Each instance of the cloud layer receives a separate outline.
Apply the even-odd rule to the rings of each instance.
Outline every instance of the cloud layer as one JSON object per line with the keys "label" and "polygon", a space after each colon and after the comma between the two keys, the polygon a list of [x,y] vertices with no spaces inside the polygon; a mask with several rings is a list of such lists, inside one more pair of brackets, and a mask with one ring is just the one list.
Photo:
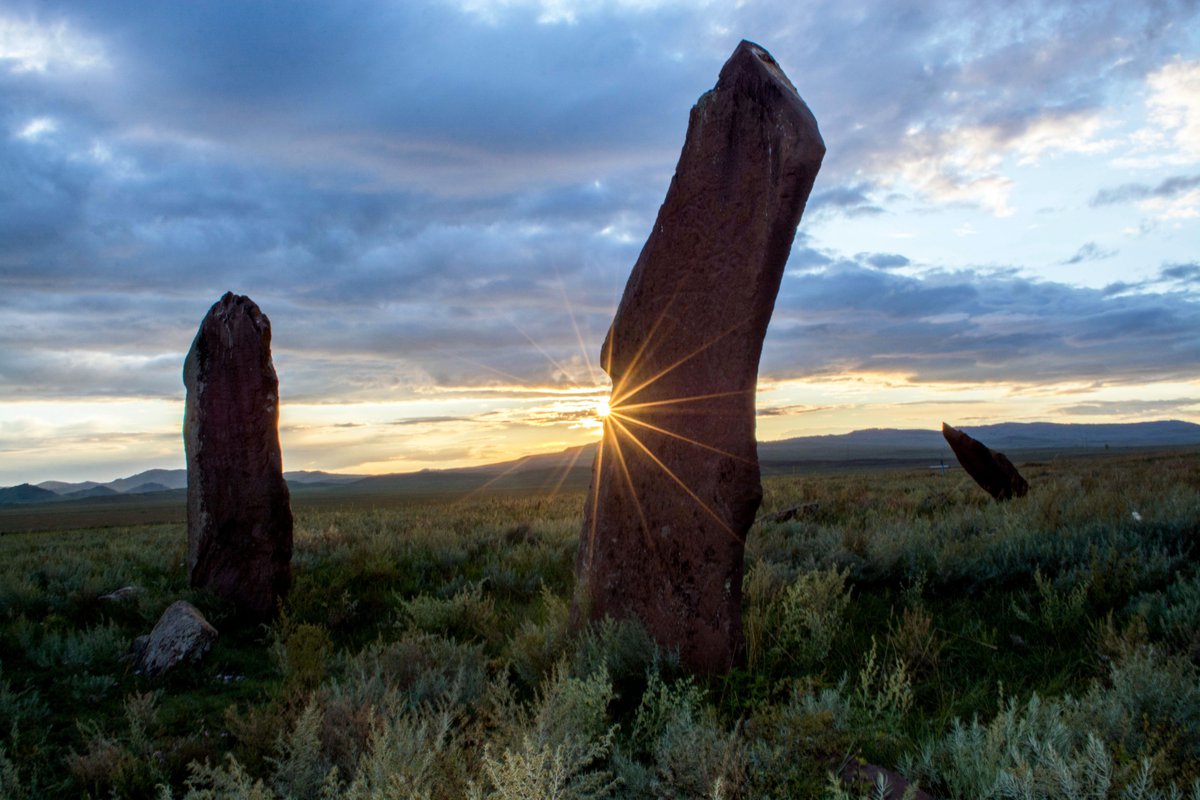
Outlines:
{"label": "cloud layer", "polygon": [[[0,393],[6,400],[181,397],[181,359],[207,306],[228,289],[252,295],[274,322],[277,361],[288,397],[313,404],[418,397],[498,386],[567,388],[602,383],[590,364],[671,176],[691,106],[741,37],[759,40],[774,52],[818,117],[830,150],[795,248],[767,345],[763,368],[770,379],[854,371],[903,374],[918,382],[1131,382],[1185,378],[1199,361],[1196,266],[1179,252],[1199,213],[1200,14],[1195,3],[1019,2],[991,8],[965,2],[691,4],[671,2],[424,2],[355,8],[316,2],[265,4],[12,2],[0,13]],[[1012,217],[1031,171],[1052,165],[1086,176],[1064,201],[1075,220],[1098,214],[1095,230],[1073,229],[1054,254],[1026,262],[984,249],[968,260],[935,261],[903,238],[848,246],[835,241],[840,224],[894,227],[952,214],[964,235],[986,220]],[[1135,251],[1137,272],[1104,288],[1038,270],[1124,264]],[[1116,213],[1131,213],[1140,238],[1133,249],[1107,238]]]}

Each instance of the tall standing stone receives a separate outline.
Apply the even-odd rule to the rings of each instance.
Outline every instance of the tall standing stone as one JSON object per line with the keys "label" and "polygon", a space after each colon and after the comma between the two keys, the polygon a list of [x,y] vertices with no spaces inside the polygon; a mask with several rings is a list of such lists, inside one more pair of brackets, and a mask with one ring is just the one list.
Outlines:
{"label": "tall standing stone", "polygon": [[738,661],[744,647],[740,614],[744,540],[762,497],[755,436],[755,390],[762,343],[798,223],[825,151],[814,117],[769,52],[744,40],[721,70],[717,85],[693,106],[681,157],[656,223],[633,269],[602,351],[602,365],[614,382],[601,447],[596,457],[576,565],[579,588],[572,618],[637,617],[661,645],[678,649],[684,662],[698,672],[725,671]]}
{"label": "tall standing stone", "polygon": [[188,567],[191,586],[209,589],[233,602],[238,616],[248,620],[270,619],[290,584],[293,524],[288,487],[283,477],[278,432],[278,379],[270,356],[271,332],[269,320],[250,298],[227,293],[205,315],[185,361],[183,376],[187,392],[184,431],[188,484]]}
{"label": "tall standing stone", "polygon": [[981,442],[943,422],[942,432],[960,464],[978,485],[999,501],[1024,496],[1028,491],[1028,484],[1008,458],[1002,453],[991,449]]}

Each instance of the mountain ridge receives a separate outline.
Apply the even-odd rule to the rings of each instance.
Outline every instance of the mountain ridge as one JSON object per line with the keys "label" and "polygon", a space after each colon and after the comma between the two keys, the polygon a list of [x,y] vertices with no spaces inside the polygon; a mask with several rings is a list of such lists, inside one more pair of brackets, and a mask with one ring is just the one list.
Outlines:
{"label": "mountain ridge", "polygon": [[[528,455],[498,463],[461,468],[375,475],[353,475],[303,470],[283,473],[293,492],[384,492],[402,488],[406,491],[470,491],[495,484],[502,488],[528,487],[534,474],[541,475],[552,484],[554,474],[590,470],[595,442],[548,453]],[[1178,419],[1131,423],[1084,423],[1008,422],[983,425],[954,425],[992,448],[1010,453],[1047,453],[1096,449],[1200,445],[1200,425]],[[765,474],[799,464],[939,459],[954,462],[939,429],[869,428],[844,433],[796,437],[759,443],[759,460]],[[174,492],[186,488],[186,469],[154,469],[106,482],[87,481],[76,483],[53,481],[0,488],[0,505],[35,504],[119,495]]]}

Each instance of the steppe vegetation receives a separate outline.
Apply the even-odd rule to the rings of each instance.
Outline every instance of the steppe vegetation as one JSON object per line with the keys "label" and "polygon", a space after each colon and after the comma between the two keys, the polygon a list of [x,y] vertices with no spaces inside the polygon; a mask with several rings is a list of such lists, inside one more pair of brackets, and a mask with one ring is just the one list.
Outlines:
{"label": "steppe vegetation", "polygon": [[[1086,458],[1020,465],[1033,488],[1028,497],[997,505],[962,474],[901,470],[768,478],[762,515],[807,502],[819,505],[789,522],[755,524],[748,541],[745,589],[746,666],[717,679],[690,678],[633,623],[604,623],[572,635],[567,620],[584,493],[483,495],[379,509],[301,510],[297,518],[294,587],[275,624],[246,632],[224,632],[227,607],[186,587],[184,526],[177,524],[0,536],[0,798],[84,797],[217,798],[852,798],[880,796],[878,786],[842,784],[832,776],[857,762],[889,767],[939,798],[1200,798],[1200,452]],[[203,663],[152,683],[134,674],[123,657],[133,636],[147,632],[166,605],[179,597],[194,602],[223,634]],[[130,601],[101,603],[96,597],[131,583],[145,590]]]}

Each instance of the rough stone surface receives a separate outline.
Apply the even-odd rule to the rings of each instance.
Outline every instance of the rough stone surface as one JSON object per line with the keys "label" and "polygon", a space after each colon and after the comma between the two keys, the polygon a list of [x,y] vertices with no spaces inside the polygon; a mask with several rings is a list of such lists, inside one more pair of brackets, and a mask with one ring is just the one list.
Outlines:
{"label": "rough stone surface", "polygon": [[755,388],[762,343],[794,235],[825,151],[814,117],[773,58],[759,46],[743,41],[722,69],[717,85],[694,105],[680,160],[655,225],[632,271],[601,354],[601,363],[614,382],[602,443],[596,457],[576,564],[579,589],[572,615],[576,625],[586,617],[637,617],[661,645],[678,649],[684,662],[697,672],[727,671],[742,656],[741,587],[745,536],[762,498],[755,435]]}
{"label": "rough stone surface", "polygon": [[1004,454],[991,449],[963,432],[943,423],[942,433],[962,467],[980,486],[997,500],[1003,500],[1024,496],[1028,491],[1028,483]]}
{"label": "rough stone surface", "polygon": [[182,600],[174,603],[166,609],[148,636],[138,637],[131,647],[135,654],[138,672],[148,677],[156,677],[181,664],[199,661],[207,652],[219,634],[194,606]]}
{"label": "rough stone surface", "polygon": [[237,618],[256,622],[270,618],[290,585],[293,526],[289,492],[283,476],[278,433],[278,382],[270,352],[271,334],[269,320],[249,298],[228,293],[211,308],[203,320],[186,359],[183,372],[187,395],[184,428],[188,490],[188,567],[191,586],[211,590],[233,602]]}

